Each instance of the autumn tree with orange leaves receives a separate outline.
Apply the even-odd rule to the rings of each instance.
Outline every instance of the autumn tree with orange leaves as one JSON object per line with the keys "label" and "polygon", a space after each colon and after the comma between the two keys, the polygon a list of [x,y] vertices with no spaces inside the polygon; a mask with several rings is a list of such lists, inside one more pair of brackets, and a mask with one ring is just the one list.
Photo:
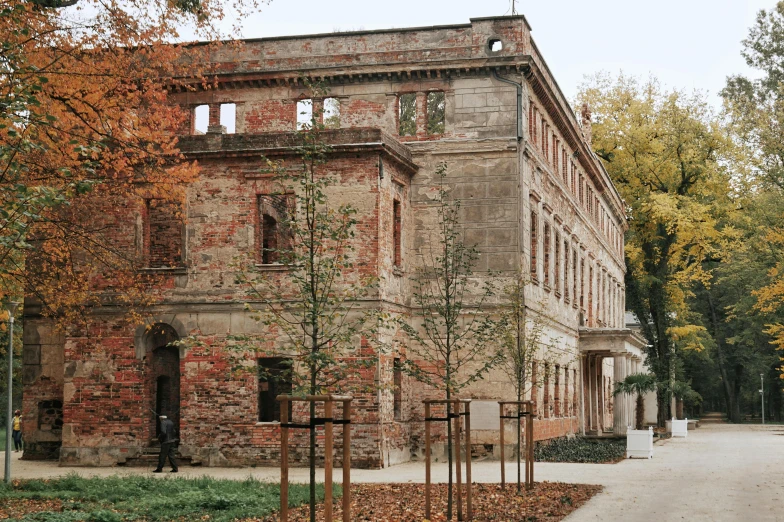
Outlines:
{"label": "autumn tree with orange leaves", "polygon": [[[34,297],[46,314],[74,319],[91,306],[120,301],[127,305],[142,304],[150,298],[138,270],[143,264],[133,238],[125,238],[119,209],[142,205],[147,198],[179,206],[185,185],[197,176],[196,166],[182,160],[177,148],[176,130],[184,127],[188,115],[166,99],[174,78],[195,78],[203,72],[192,66],[210,46],[187,46],[178,41],[183,30],[212,41],[221,34],[217,27],[227,7],[221,0],[122,0],[39,1],[0,0],[0,298]],[[230,6],[245,13],[257,3],[253,0]]]}

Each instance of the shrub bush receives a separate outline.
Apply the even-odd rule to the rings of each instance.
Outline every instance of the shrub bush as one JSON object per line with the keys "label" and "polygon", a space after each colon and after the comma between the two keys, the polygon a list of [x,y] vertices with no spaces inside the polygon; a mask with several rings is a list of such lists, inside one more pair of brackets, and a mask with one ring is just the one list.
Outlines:
{"label": "shrub bush", "polygon": [[624,458],[626,447],[626,439],[589,439],[581,437],[561,438],[537,443],[534,452],[535,460],[541,462],[603,463],[616,462]]}

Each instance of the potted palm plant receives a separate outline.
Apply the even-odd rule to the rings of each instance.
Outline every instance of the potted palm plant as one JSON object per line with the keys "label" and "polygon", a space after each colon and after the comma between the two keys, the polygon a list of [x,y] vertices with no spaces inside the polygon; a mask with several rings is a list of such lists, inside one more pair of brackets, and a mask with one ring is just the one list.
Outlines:
{"label": "potted palm plant", "polygon": [[638,373],[627,376],[624,380],[615,383],[614,396],[625,394],[636,395],[636,408],[635,429],[627,428],[627,458],[653,458],[653,431],[650,427],[646,430],[643,429],[644,415],[644,395],[657,389],[654,375]]}

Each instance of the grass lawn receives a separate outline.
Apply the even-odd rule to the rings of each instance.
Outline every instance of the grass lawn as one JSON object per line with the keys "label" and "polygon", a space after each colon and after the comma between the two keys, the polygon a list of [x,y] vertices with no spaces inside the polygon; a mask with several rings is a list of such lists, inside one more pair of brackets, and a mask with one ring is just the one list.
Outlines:
{"label": "grass lawn", "polygon": [[[265,483],[250,478],[244,481],[218,480],[205,477],[193,479],[167,477],[159,478],[137,476],[100,478],[83,478],[73,474],[60,479],[19,481],[10,486],[0,483],[0,519],[7,518],[23,521],[54,522],[114,522],[140,520],[151,521],[183,521],[196,520],[227,521],[266,517],[279,509],[279,484]],[[293,507],[307,502],[308,485],[291,484],[288,503]],[[323,498],[323,485],[319,485],[317,492],[319,499]],[[340,487],[335,487],[335,496],[340,495]]]}

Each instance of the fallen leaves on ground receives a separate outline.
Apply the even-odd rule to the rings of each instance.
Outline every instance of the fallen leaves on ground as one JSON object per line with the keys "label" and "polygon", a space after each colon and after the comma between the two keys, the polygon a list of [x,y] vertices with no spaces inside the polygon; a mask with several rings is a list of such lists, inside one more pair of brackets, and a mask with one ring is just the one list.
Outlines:
{"label": "fallen leaves on ground", "polygon": [[[515,522],[523,521],[552,522],[561,520],[601,490],[600,486],[588,485],[541,482],[535,484],[532,490],[517,493],[516,484],[508,485],[502,490],[499,484],[473,484],[472,489],[474,521]],[[425,486],[421,484],[359,484],[351,486],[351,520],[367,522],[425,522]],[[446,522],[447,488],[445,484],[432,485],[432,506],[430,522]],[[309,513],[307,505],[290,511],[288,519],[292,522],[307,521]],[[342,521],[342,499],[335,499],[333,520]],[[324,522],[323,505],[319,505],[317,521]],[[274,522],[279,520],[277,515],[263,521]],[[466,506],[464,489],[463,510],[465,514]],[[457,520],[456,511],[453,520]]]}
{"label": "fallen leaves on ground", "polygon": [[61,511],[61,500],[57,499],[4,499],[0,505],[0,520],[17,520],[23,516],[29,514],[48,511],[57,512]]}

